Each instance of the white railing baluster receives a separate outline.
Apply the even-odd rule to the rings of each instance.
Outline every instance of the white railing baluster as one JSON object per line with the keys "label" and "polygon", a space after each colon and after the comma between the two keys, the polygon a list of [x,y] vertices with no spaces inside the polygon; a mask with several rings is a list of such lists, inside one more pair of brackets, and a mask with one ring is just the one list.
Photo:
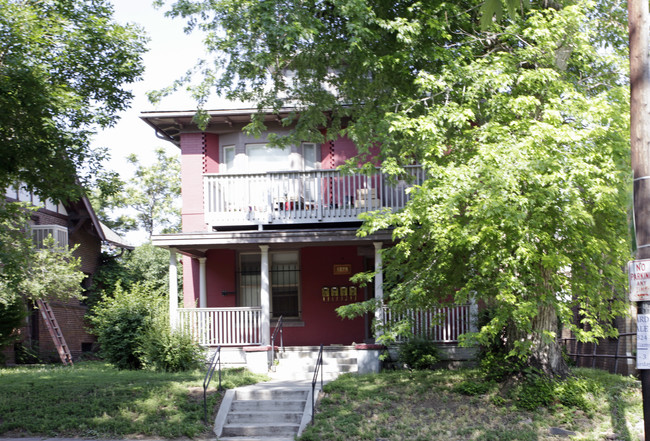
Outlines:
{"label": "white railing baluster", "polygon": [[181,329],[193,336],[197,343],[204,345],[256,345],[260,343],[260,319],[261,309],[257,307],[239,307],[237,308],[179,308],[178,313],[178,322]]}
{"label": "white railing baluster", "polygon": [[[465,304],[456,306],[435,308],[424,310],[418,310],[410,309],[400,314],[396,314],[387,306],[383,307],[382,316],[385,324],[394,323],[401,320],[408,319],[412,325],[411,330],[413,335],[439,342],[453,343],[457,342],[460,335],[471,331],[473,326],[472,317],[470,313],[471,305]],[[402,342],[402,337],[397,339]]]}

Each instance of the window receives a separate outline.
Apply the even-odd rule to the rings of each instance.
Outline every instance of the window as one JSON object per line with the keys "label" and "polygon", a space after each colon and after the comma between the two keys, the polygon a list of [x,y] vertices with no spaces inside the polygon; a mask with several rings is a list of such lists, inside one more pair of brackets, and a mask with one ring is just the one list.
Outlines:
{"label": "window", "polygon": [[261,272],[261,258],[260,254],[240,254],[240,261],[239,284],[239,305],[249,307],[260,307],[260,302]]}
{"label": "window", "polygon": [[272,317],[299,317],[299,283],[300,273],[297,252],[286,252],[284,253],[272,253],[272,257],[270,269],[271,289],[271,305]]}
{"label": "window", "polygon": [[247,144],[246,149],[248,161],[248,171],[254,173],[261,173],[269,171],[283,171],[291,169],[290,158],[291,149],[288,147],[284,148],[276,147],[272,147],[267,144]]}
{"label": "window", "polygon": [[320,146],[314,143],[302,143],[303,163],[303,170],[312,170],[320,168]]}
{"label": "window", "polygon": [[31,228],[33,241],[37,249],[43,248],[43,241],[49,236],[53,236],[55,246],[60,247],[68,247],[68,229],[65,227],[57,225],[32,225]]}
{"label": "window", "polygon": [[234,169],[235,153],[235,145],[223,146],[223,163],[225,167],[225,171],[231,171]]}
{"label": "window", "polygon": [[[271,316],[276,318],[280,316],[289,317],[300,317],[299,289],[300,273],[298,252],[273,252],[269,254],[270,278],[270,300]],[[261,254],[240,254],[239,286],[239,306],[260,306],[261,272]]]}

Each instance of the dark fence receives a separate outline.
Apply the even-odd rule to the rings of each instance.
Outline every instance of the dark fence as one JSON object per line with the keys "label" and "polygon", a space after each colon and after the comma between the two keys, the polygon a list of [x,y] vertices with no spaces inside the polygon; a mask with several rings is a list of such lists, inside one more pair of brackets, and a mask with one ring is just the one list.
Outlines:
{"label": "dark fence", "polygon": [[[636,359],[636,355],[627,355],[629,349],[633,347],[630,338],[636,336],[636,332],[631,333],[621,333],[617,339],[606,339],[600,340],[596,343],[588,343],[578,342],[576,338],[562,338],[564,346],[567,350],[567,354],[574,360],[577,366],[584,367],[600,368],[614,373],[629,374],[633,374],[635,370],[635,366],[629,366],[628,363],[620,363],[620,360]],[[623,343],[623,339],[628,340]]]}

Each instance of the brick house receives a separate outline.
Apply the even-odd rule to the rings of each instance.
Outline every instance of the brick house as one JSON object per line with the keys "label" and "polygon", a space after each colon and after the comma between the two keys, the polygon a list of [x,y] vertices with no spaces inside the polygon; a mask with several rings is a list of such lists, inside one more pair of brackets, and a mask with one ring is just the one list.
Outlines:
{"label": "brick house", "polygon": [[[99,262],[102,245],[132,249],[120,236],[100,222],[86,197],[74,202],[56,203],[48,200],[43,202],[34,194],[21,189],[8,188],[5,192],[6,201],[17,201],[26,202],[39,207],[32,215],[29,226],[36,244],[41,243],[44,238],[51,234],[59,244],[78,247],[74,254],[81,259],[81,271],[87,276],[83,283],[85,287],[89,287]],[[63,335],[74,359],[79,357],[82,353],[91,351],[96,340],[94,336],[88,333],[84,320],[87,309],[85,304],[77,300],[66,302],[51,301],[50,305],[59,324]],[[37,355],[43,359],[58,360],[56,348],[39,311],[32,308],[25,327],[20,329],[21,343],[37,349]],[[15,362],[14,348],[6,348],[2,351],[6,358],[6,362],[10,364]]]}
{"label": "brick house", "polygon": [[[408,185],[424,181],[423,170],[417,165],[408,168],[409,179],[392,183],[378,171],[371,175],[343,173],[336,168],[358,153],[354,143],[344,137],[322,144],[305,142],[282,149],[269,146],[269,135],[288,133],[280,122],[291,110],[265,116],[268,129],[259,139],[249,136],[242,130],[256,109],[209,111],[210,120],[204,131],[193,121],[194,112],[145,112],[140,117],[155,130],[156,136],[175,144],[181,152],[182,233],[152,236],[152,244],[170,250],[170,314],[173,325],[192,331],[200,343],[207,346],[225,346],[245,351],[264,349],[272,345],[271,336],[282,317],[284,344],[289,346],[348,345],[374,342],[373,320],[389,320],[391,314],[381,307],[372,315],[349,320],[339,317],[335,308],[356,301],[375,298],[381,302],[384,296],[381,267],[381,250],[392,245],[391,231],[382,231],[366,237],[357,236],[361,214],[378,209],[399,209],[408,201]],[[435,312],[418,316],[414,325],[438,342],[455,343],[459,334],[469,330],[472,305],[462,305],[447,309],[445,323],[430,327]],[[350,281],[351,275],[363,271],[376,271],[374,284],[361,288]],[[181,306],[177,303],[176,254],[182,255],[183,275],[183,298]]]}

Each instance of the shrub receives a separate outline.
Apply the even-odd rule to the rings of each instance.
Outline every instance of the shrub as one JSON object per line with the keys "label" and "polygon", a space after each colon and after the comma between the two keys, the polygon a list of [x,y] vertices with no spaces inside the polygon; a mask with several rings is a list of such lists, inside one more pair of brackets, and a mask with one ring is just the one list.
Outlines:
{"label": "shrub", "polygon": [[201,348],[193,342],[191,336],[171,329],[168,320],[167,304],[159,293],[158,288],[147,283],[135,283],[127,292],[118,282],[112,295],[104,294],[100,302],[95,305],[90,320],[94,327],[93,332],[97,335],[101,354],[105,359],[119,369],[135,369],[148,368],[159,371],[178,372],[198,368],[204,360]]}
{"label": "shrub", "polygon": [[417,370],[432,369],[437,362],[441,359],[439,350],[435,343],[429,340],[418,338],[414,338],[400,345],[399,352],[398,361],[406,365],[408,368]]}
{"label": "shrub", "polygon": [[161,298],[153,293],[148,284],[134,284],[129,291],[125,291],[118,282],[111,296],[104,294],[99,302],[94,306],[90,321],[93,326],[93,333],[97,335],[101,354],[109,362],[119,369],[138,369],[142,367],[140,339],[150,326],[152,321],[152,312],[158,309]]}
{"label": "shrub", "polygon": [[[588,379],[570,377],[557,384],[556,391],[557,398],[562,405],[569,407],[580,409],[587,413],[591,412],[595,406],[593,399],[589,399],[590,393]],[[592,394],[590,398],[594,398]]]}
{"label": "shrub", "polygon": [[528,373],[523,381],[518,387],[513,390],[513,397],[516,401],[518,407],[528,410],[535,410],[540,407],[546,407],[553,403],[557,398],[555,392],[556,386],[556,382],[552,379],[542,374]]}
{"label": "shrub", "polygon": [[[15,297],[7,303],[0,302],[0,349],[13,343],[20,337],[15,331],[22,326],[27,315],[27,311],[23,300],[19,297]],[[0,351],[0,363],[4,363],[4,357]]]}
{"label": "shrub", "polygon": [[205,361],[203,350],[198,344],[194,342],[189,334],[176,330],[172,330],[167,319],[168,315],[161,312],[154,320],[152,324],[140,339],[143,366],[159,371],[170,372],[181,372],[200,368]]}
{"label": "shrub", "polygon": [[494,382],[486,381],[467,380],[462,382],[455,385],[452,389],[454,392],[470,396],[483,395],[489,392],[494,386]]}

